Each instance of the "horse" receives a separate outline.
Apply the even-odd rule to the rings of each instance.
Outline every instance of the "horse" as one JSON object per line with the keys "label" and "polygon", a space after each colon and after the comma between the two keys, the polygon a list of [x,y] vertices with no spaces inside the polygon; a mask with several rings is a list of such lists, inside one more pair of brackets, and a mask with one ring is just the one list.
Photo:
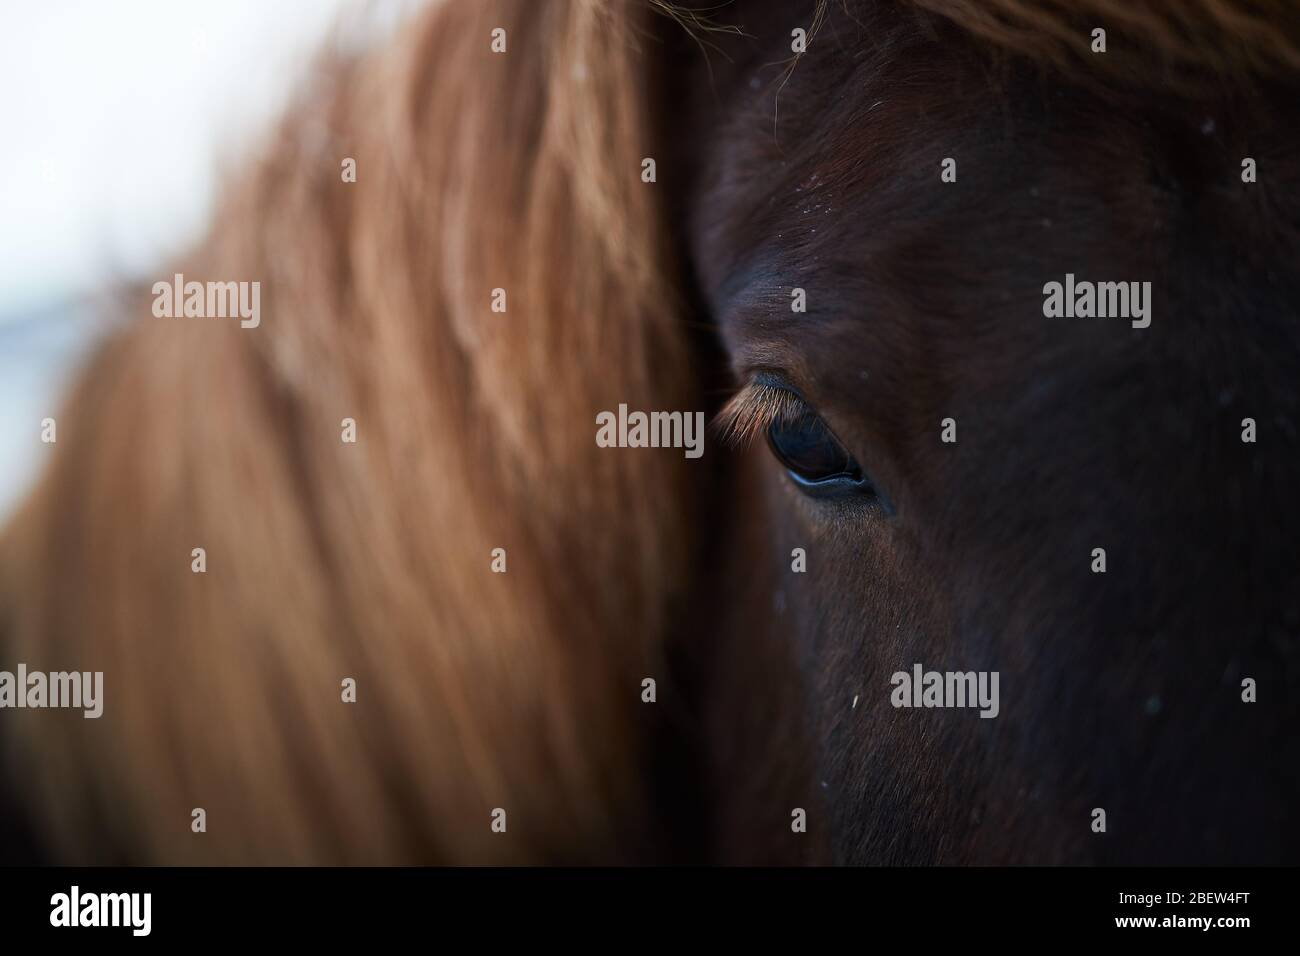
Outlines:
{"label": "horse", "polygon": [[[430,5],[374,49],[326,54],[264,147],[230,182],[207,237],[158,278],[260,283],[259,322],[153,312],[142,288],[70,388],[48,468],[0,537],[0,644],[6,664],[103,674],[102,716],[38,707],[0,710],[8,825],[33,859],[78,863],[261,864],[541,863],[916,864],[1296,862],[1298,550],[1299,138],[1290,122],[1300,65],[1300,19],[1289,2],[1125,0],[735,0],[450,0]],[[702,453],[596,439],[611,409],[709,417]],[[1068,278],[1108,286],[1117,313],[1132,311],[1119,283],[1147,289],[1140,317],[1047,307]]]}

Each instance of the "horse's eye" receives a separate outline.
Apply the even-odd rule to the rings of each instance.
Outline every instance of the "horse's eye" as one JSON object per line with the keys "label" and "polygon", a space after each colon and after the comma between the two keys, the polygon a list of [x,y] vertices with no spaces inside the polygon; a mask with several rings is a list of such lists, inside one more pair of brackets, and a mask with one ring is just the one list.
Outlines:
{"label": "horse's eye", "polygon": [[825,422],[810,409],[795,417],[774,421],[768,428],[767,436],[770,447],[798,485],[806,491],[818,493],[836,493],[844,491],[871,491],[870,485],[858,464],[831,432]]}

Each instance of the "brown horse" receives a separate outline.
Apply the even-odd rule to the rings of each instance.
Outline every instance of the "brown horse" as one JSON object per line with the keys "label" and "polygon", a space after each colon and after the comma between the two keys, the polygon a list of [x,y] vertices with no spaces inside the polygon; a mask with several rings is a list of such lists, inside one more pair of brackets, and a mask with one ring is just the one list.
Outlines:
{"label": "brown horse", "polygon": [[[0,546],[0,669],[103,672],[103,716],[37,706],[0,710],[6,789],[37,858],[79,862],[1295,862],[1300,615],[1300,397],[1300,134],[1295,130],[1300,18],[1291,2],[1112,0],[738,0],[733,4],[571,0],[453,0],[430,7],[381,50],[324,64],[259,162],[233,184],[208,240],[160,278],[261,282],[261,323],[155,316],[145,294],[85,369],[60,415],[53,463]],[[722,412],[702,458],[638,443],[625,412]],[[619,448],[597,439],[597,422],[617,409]]]}

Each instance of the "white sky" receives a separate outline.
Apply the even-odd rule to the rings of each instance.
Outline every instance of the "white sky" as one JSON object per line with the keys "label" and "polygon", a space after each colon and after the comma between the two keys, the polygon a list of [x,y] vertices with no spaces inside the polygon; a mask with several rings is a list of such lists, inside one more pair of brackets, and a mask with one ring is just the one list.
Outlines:
{"label": "white sky", "polygon": [[242,154],[240,148],[277,113],[342,8],[359,6],[356,0],[0,0],[0,170],[0,321],[23,308],[97,285],[108,274],[146,270],[199,230],[207,214],[218,163]]}
{"label": "white sky", "polygon": [[[52,448],[39,442],[41,418],[55,415],[60,393],[88,337],[72,301],[102,286],[108,278],[149,275],[200,233],[208,217],[219,170],[240,157],[282,109],[319,47],[334,35],[351,46],[383,32],[423,0],[0,0],[0,521]],[[331,31],[343,11],[357,12],[337,34]]]}

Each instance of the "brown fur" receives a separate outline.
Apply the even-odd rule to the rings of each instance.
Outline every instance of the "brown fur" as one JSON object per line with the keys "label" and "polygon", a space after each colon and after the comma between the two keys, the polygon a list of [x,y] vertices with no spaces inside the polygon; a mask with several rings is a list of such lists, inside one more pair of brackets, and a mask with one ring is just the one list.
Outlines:
{"label": "brown fur", "polygon": [[[96,354],[61,414],[54,464],[3,538],[0,559],[5,658],[42,668],[105,671],[105,717],[29,710],[5,715],[19,751],[10,772],[60,859],[168,862],[509,862],[655,858],[640,680],[660,666],[676,603],[697,578],[691,534],[701,531],[686,465],[679,453],[608,454],[593,443],[595,413],[606,408],[703,408],[661,192],[639,181],[640,160],[660,151],[650,5],[592,0],[478,0],[433,6],[390,48],[326,69],[258,166],[233,187],[209,241],[177,267],[190,278],[263,281],[263,327],[146,318],[129,324]],[[1243,74],[1298,65],[1296,33],[1264,25],[1288,4],[916,0],[997,45],[1062,64],[1085,56],[1092,22],[1145,37],[1163,67]],[[494,806],[509,810],[511,839],[497,839],[487,827]],[[510,54],[492,55],[487,38],[495,26],[508,29]],[[188,829],[191,807],[207,809],[210,833],[198,838]],[[357,678],[359,703],[340,703],[340,679]],[[340,183],[341,157],[358,159],[358,183]],[[508,574],[489,572],[494,547],[508,549]],[[492,288],[507,288],[509,312],[489,311]],[[208,574],[190,573],[193,547],[207,549]],[[358,444],[339,442],[341,419],[358,422]],[[686,28],[703,20],[677,11]]]}
{"label": "brown fur", "polygon": [[[1179,0],[1170,3],[1163,0],[910,0],[1005,49],[1084,74],[1102,72],[1147,82],[1160,78],[1178,84],[1193,83],[1208,76],[1244,78],[1300,69],[1300,20],[1294,0]],[[1091,51],[1091,30],[1099,27],[1107,30],[1108,51],[1103,55]]]}
{"label": "brown fur", "polygon": [[[101,350],[60,415],[57,459],[5,539],[3,576],[10,617],[5,659],[105,672],[105,716],[10,711],[25,751],[11,778],[36,798],[61,857],[86,860],[117,852],[146,861],[291,862],[507,861],[601,857],[642,844],[637,706],[665,626],[665,597],[687,577],[681,453],[625,457],[594,446],[595,413],[623,401],[642,408],[698,405],[662,255],[663,225],[639,164],[651,151],[640,7],[624,4],[503,2],[442,4],[371,60],[333,66],[285,126],[266,159],[232,192],[208,243],[180,265],[187,277],[263,281],[262,327],[179,319],[135,321]],[[492,808],[508,808],[512,839],[492,838]],[[211,834],[196,839],[189,828],[191,807],[206,808]],[[489,52],[490,30],[508,29],[510,55]],[[358,705],[340,703],[340,680],[358,679]],[[340,182],[341,157],[358,159],[358,183]],[[342,418],[358,421],[358,444],[340,443]],[[208,574],[190,573],[193,547],[207,549]],[[490,573],[494,547],[508,550],[508,574]],[[508,313],[490,311],[493,287],[508,289]]]}

